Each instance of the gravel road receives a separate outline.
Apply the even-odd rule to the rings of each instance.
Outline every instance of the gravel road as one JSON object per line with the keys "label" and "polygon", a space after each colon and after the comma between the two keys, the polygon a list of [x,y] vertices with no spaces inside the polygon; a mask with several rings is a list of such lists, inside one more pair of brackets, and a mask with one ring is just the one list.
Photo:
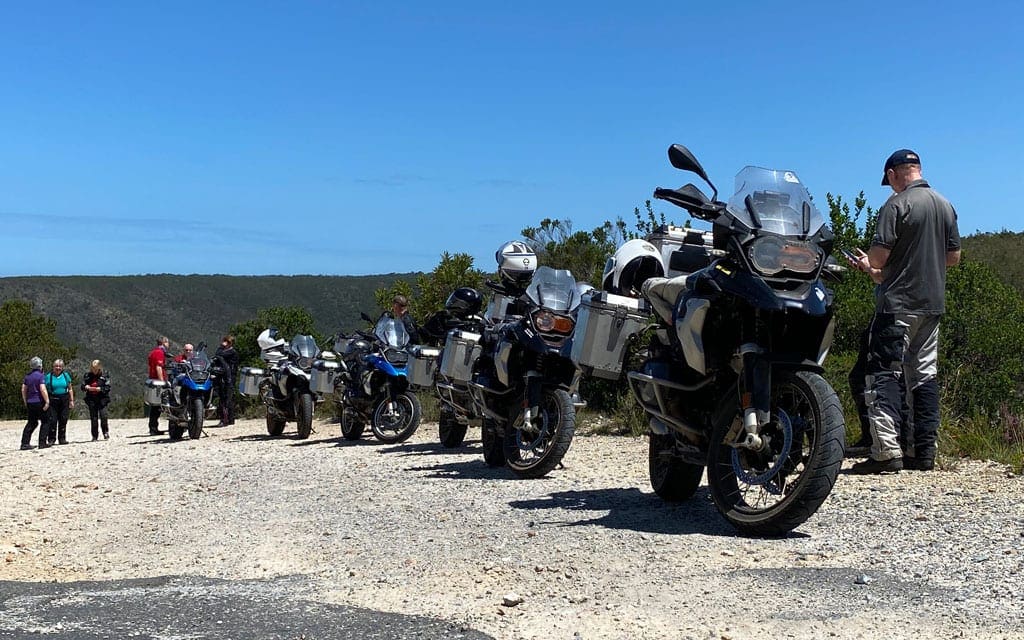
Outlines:
{"label": "gravel road", "polygon": [[[282,439],[268,439],[262,419],[207,430],[207,438],[178,442],[146,435],[145,420],[112,420],[110,441],[89,442],[87,421],[72,421],[69,446],[18,452],[22,422],[0,422],[0,581],[49,582],[167,579],[179,581],[291,581],[293,595],[326,606],[355,607],[443,621],[473,637],[566,639],[627,638],[1024,638],[1024,482],[994,463],[961,461],[953,469],[869,477],[843,474],[820,512],[784,540],[741,538],[717,513],[704,486],[685,504],[668,505],[652,494],[647,477],[647,439],[578,435],[561,468],[541,480],[516,480],[508,471],[484,466],[475,429],[464,449],[444,450],[436,442],[436,425],[425,423],[411,441],[400,445],[341,441],[337,424],[318,422],[309,441],[293,440],[293,424]],[[302,632],[305,638],[336,637],[329,628]],[[0,633],[11,618],[0,601]]]}

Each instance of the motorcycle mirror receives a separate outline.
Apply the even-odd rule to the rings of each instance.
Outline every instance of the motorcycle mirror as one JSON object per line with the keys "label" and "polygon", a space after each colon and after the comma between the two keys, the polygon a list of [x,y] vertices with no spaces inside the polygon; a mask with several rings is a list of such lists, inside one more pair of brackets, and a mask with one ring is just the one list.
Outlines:
{"label": "motorcycle mirror", "polygon": [[713,192],[712,200],[717,199],[717,189],[708,177],[703,167],[693,154],[685,146],[678,144],[672,144],[668,150],[669,159],[672,166],[678,169],[694,173],[700,177],[712,188]]}
{"label": "motorcycle mirror", "polygon": [[203,351],[205,350],[207,346],[205,342],[206,341],[202,341],[200,342],[199,342],[196,348],[196,352]]}
{"label": "motorcycle mirror", "polygon": [[374,320],[364,312],[360,312],[360,315],[362,319],[368,322],[374,322]]}

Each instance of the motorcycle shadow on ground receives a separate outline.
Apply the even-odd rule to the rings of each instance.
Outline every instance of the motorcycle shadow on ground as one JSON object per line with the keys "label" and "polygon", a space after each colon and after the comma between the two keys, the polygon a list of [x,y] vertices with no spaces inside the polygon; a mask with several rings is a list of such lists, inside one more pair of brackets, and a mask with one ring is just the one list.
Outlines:
{"label": "motorcycle shadow on ground", "polygon": [[410,444],[401,443],[393,445],[384,445],[389,447],[381,450],[382,453],[409,456],[448,455],[467,453],[471,453],[475,454],[480,453],[478,447],[482,442],[478,439],[473,440],[467,439],[458,447],[447,448],[437,442],[429,442]]}
{"label": "motorcycle shadow on ground", "polygon": [[[537,524],[572,527],[593,525],[622,530],[673,535],[697,534],[727,537],[745,537],[742,533],[728,523],[714,507],[708,486],[701,486],[690,499],[679,503],[668,503],[652,493],[646,493],[635,487],[556,492],[544,498],[512,501],[509,506],[518,509],[538,510],[551,509],[567,512],[607,512],[602,515],[574,520],[538,520]],[[785,537],[798,538],[808,537],[806,534],[792,532]]]}

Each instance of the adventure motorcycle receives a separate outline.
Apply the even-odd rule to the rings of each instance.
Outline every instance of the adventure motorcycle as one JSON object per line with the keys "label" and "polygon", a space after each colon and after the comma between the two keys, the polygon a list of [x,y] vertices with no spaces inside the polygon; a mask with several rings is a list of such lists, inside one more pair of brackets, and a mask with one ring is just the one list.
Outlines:
{"label": "adventure motorcycle", "polygon": [[712,222],[713,247],[683,247],[705,253],[690,275],[645,280],[641,290],[662,323],[653,333],[639,369],[627,372],[631,390],[650,419],[649,469],[651,485],[657,494],[670,502],[687,499],[696,492],[706,465],[711,495],[718,510],[738,529],[756,535],[781,535],[798,526],[815,513],[833,488],[843,456],[844,421],[837,395],[821,375],[834,330],[833,296],[821,277],[842,271],[829,258],[834,238],[795,173],[747,166],[736,176],[736,191],[726,204],[716,200],[717,191],[697,159],[682,145],[671,145],[668,156],[673,167],[699,175],[714,191],[710,199],[691,183],[677,189],[656,189],[653,196],[681,207],[697,218]]}
{"label": "adventure motorcycle", "polygon": [[531,478],[542,477],[558,465],[570,446],[575,428],[576,394],[580,371],[569,358],[576,321],[574,315],[581,301],[581,292],[570,272],[544,266],[536,269],[521,301],[526,314],[520,317],[509,317],[506,322],[485,329],[472,379],[468,386],[476,414],[482,416],[482,437],[485,462],[491,466],[507,465],[517,476]]}
{"label": "adventure motorcycle", "polygon": [[177,362],[168,362],[168,385],[161,397],[161,409],[168,419],[168,435],[174,441],[182,438],[186,429],[191,439],[201,438],[206,411],[216,411],[211,402],[213,388],[214,368],[206,351],[206,344],[200,343],[191,358]]}
{"label": "adventure motorcycle", "polygon": [[[357,331],[354,337],[341,337],[336,347],[341,355],[341,372],[337,379],[335,397],[342,410],[341,423],[342,437],[353,442],[361,437],[366,423],[370,424],[374,436],[382,442],[390,444],[402,442],[411,437],[419,426],[421,408],[418,398],[409,388],[407,373],[409,336],[403,323],[385,314],[377,320],[373,332]],[[363,314],[363,320],[372,321],[369,317]]]}
{"label": "adventure motorcycle", "polygon": [[311,335],[297,335],[288,343],[278,337],[276,329],[270,328],[261,333],[257,340],[261,350],[261,357],[268,365],[258,386],[259,397],[266,407],[266,420],[268,433],[272,436],[281,436],[287,421],[296,421],[298,438],[305,439],[311,435],[313,416],[317,395],[310,387],[311,374],[314,363],[322,353]]}

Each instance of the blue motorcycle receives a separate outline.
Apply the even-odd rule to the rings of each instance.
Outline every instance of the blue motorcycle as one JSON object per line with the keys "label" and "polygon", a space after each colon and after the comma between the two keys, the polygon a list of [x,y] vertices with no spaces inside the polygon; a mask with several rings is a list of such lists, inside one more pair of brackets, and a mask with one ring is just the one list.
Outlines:
{"label": "blue motorcycle", "polygon": [[207,353],[205,344],[201,342],[190,359],[169,363],[169,386],[163,394],[161,405],[163,413],[168,416],[168,434],[173,441],[181,439],[186,429],[191,439],[201,438],[204,420],[207,410],[215,411],[211,401],[215,369]]}
{"label": "blue motorcycle", "polygon": [[[353,337],[341,337],[334,347],[341,357],[341,371],[334,394],[342,409],[342,436],[347,440],[354,441],[360,438],[368,422],[377,440],[389,444],[403,442],[412,436],[419,426],[421,411],[419,400],[410,389],[407,372],[409,336],[402,322],[384,314],[377,321],[373,332],[357,331]],[[364,320],[373,321],[364,314]]]}

